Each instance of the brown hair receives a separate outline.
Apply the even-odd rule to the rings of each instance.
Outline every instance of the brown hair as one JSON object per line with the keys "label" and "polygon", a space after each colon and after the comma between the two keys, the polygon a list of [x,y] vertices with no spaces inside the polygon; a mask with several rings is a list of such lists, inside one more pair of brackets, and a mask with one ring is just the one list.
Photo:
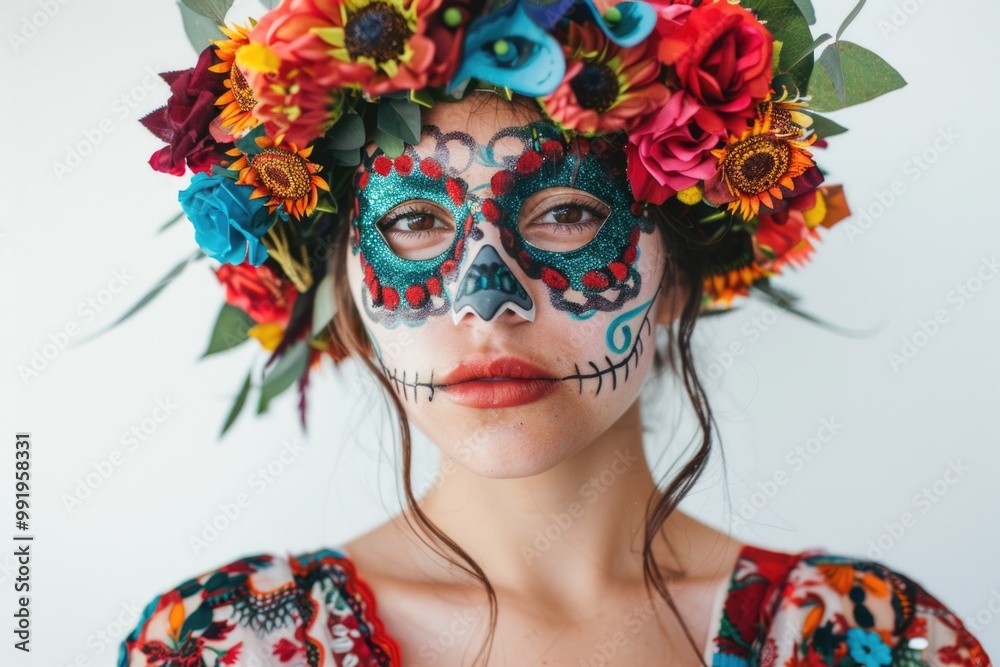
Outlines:
{"label": "brown hair", "polygon": [[[680,378],[699,424],[701,434],[699,447],[675,477],[657,484],[658,489],[664,489],[662,495],[655,493],[647,500],[643,556],[643,573],[647,594],[652,586],[677,617],[689,642],[704,666],[701,650],[681,616],[668,590],[664,576],[653,556],[652,546],[667,519],[701,476],[707,466],[711,452],[714,418],[704,389],[694,367],[691,340],[701,307],[706,258],[705,244],[693,231],[663,208],[651,206],[648,213],[661,233],[667,250],[668,264],[664,273],[665,292],[674,313],[678,290],[669,288],[673,285],[686,285],[688,290],[676,321],[669,329],[665,355],[654,345],[653,374],[661,377],[666,367]],[[349,242],[350,224],[339,224],[336,232],[329,267],[333,277],[336,314],[331,324],[331,337],[350,355],[360,360],[382,387],[386,396],[391,400],[399,420],[402,456],[402,475],[407,508],[416,516],[420,531],[414,531],[427,546],[481,583],[488,596],[490,612],[490,625],[487,640],[475,658],[491,653],[497,620],[497,601],[495,592],[485,572],[457,543],[434,524],[418,506],[413,492],[411,476],[411,432],[404,408],[390,383],[373,361],[374,349],[366,335],[348,285],[344,244]],[[509,102],[495,95],[481,96],[477,111],[490,99],[495,99],[497,105],[508,104],[518,112],[538,116],[537,105],[533,100],[516,97]],[[465,563],[457,562],[421,536],[421,532],[429,538],[439,540]],[[404,512],[404,518],[412,529],[409,517]]]}

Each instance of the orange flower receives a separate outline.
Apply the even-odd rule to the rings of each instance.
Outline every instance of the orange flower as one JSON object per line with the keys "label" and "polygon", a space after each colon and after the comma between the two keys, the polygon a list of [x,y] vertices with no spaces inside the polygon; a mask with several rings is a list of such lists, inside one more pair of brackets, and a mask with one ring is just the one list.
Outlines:
{"label": "orange flower", "polygon": [[212,41],[216,45],[215,54],[222,61],[208,69],[213,72],[229,74],[224,83],[227,91],[215,101],[215,105],[223,107],[220,115],[220,126],[235,135],[240,135],[246,131],[255,127],[259,121],[251,112],[258,102],[243,73],[236,65],[236,52],[249,42],[249,31],[251,26],[236,26],[230,29],[225,26],[218,26],[229,39]]}
{"label": "orange flower", "polygon": [[272,212],[279,206],[283,206],[286,212],[298,219],[310,214],[317,206],[319,189],[329,191],[329,187],[324,178],[318,175],[321,166],[307,160],[313,150],[311,146],[299,150],[295,143],[279,144],[269,137],[261,136],[256,139],[256,143],[262,150],[251,158],[243,154],[230,168],[239,171],[238,184],[255,186],[251,199],[269,196],[268,207]]}
{"label": "orange flower", "polygon": [[731,135],[727,145],[711,153],[719,159],[719,170],[706,184],[706,199],[716,206],[727,202],[729,211],[738,212],[747,221],[760,213],[761,206],[774,210],[776,200],[782,200],[786,193],[794,191],[796,179],[815,166],[807,147],[816,140],[815,134],[805,140],[789,139],[776,136],[772,131],[772,113],[766,113],[740,135]]}

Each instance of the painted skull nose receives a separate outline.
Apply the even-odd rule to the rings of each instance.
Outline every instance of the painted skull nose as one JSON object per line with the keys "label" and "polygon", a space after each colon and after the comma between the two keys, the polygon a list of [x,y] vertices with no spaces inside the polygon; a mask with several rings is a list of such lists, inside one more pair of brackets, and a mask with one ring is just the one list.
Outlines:
{"label": "painted skull nose", "polygon": [[530,321],[534,322],[535,308],[532,300],[522,285],[491,244],[486,244],[477,253],[460,281],[452,310],[453,321],[457,325],[466,312],[473,312],[484,320],[490,321],[508,308]]}

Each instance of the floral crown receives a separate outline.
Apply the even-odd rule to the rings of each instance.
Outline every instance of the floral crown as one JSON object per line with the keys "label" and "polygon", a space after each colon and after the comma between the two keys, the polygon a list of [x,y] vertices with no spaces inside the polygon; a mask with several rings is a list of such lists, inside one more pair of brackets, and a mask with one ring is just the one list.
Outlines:
{"label": "floral crown", "polygon": [[[723,312],[752,287],[774,294],[767,281],[789,264],[802,265],[811,255],[818,227],[829,227],[850,214],[841,187],[826,184],[811,151],[846,129],[818,114],[867,101],[906,84],[899,74],[876,54],[839,37],[865,3],[861,0],[836,32],[813,39],[809,26],[816,21],[810,0],[651,0],[599,5],[593,0],[492,0],[484,5],[466,0],[287,0],[246,25],[225,24],[231,0],[182,0],[185,30],[201,56],[193,69],[161,74],[172,90],[166,105],[140,121],[167,144],[149,160],[155,170],[191,179],[178,198],[193,226],[199,251],[181,263],[123,319],[146,303],[190,262],[208,256],[221,264],[214,270],[226,293],[206,355],[226,350],[254,337],[270,353],[259,386],[258,414],[280,393],[297,384],[303,427],[308,376],[324,353],[341,362],[348,354],[330,332],[334,294],[326,268],[339,211],[349,210],[365,145],[376,142],[387,170],[412,168],[404,149],[421,141],[421,109],[487,88],[511,99],[514,93],[535,100],[542,117],[574,141],[605,137],[624,147],[628,179],[636,206],[663,206],[709,249],[702,312]],[[394,288],[369,285],[375,302],[392,310],[410,305]],[[254,379],[249,373],[223,426],[224,434],[243,408]],[[594,289],[603,290],[622,278],[612,265],[596,275]],[[817,59],[814,52],[833,38]]]}

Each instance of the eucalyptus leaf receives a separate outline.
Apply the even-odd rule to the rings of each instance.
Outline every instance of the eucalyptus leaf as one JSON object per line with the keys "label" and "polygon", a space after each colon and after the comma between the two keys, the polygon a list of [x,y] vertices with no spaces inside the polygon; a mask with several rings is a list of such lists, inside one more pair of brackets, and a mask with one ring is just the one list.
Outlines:
{"label": "eucalyptus leaf", "polygon": [[356,167],[361,161],[361,156],[360,149],[353,149],[351,150],[330,150],[328,154],[332,157],[334,166]]}
{"label": "eucalyptus leaf", "polygon": [[822,139],[844,133],[848,129],[823,116],[816,114],[807,112],[809,116],[814,120],[811,128],[820,139]]}
{"label": "eucalyptus leaf", "polygon": [[407,98],[403,99],[383,97],[378,106],[378,128],[401,139],[403,142],[415,145],[420,142],[421,120],[421,106]]}
{"label": "eucalyptus leaf", "polygon": [[839,40],[846,29],[856,17],[864,6],[867,0],[859,0],[858,4],[854,8],[843,21],[836,34],[836,40]]}
{"label": "eucalyptus leaf", "polygon": [[813,65],[812,59],[806,58],[799,61],[799,56],[807,50],[813,39],[806,17],[796,0],[743,0],[743,6],[755,11],[759,19],[766,22],[766,27],[777,41],[782,42],[779,64],[780,72],[788,74],[795,84],[796,89],[805,95]]}
{"label": "eucalyptus leaf", "polygon": [[235,401],[227,417],[220,433],[220,437],[224,435],[233,424],[241,412],[245,404],[251,385],[251,373],[248,373],[243,383]]}
{"label": "eucalyptus leaf", "polygon": [[341,151],[348,151],[363,147],[366,142],[366,136],[363,119],[358,114],[345,114],[331,129],[327,134],[329,147],[334,150]]}
{"label": "eucalyptus leaf", "polygon": [[180,12],[185,33],[191,45],[197,53],[201,53],[206,47],[210,46],[212,40],[225,39],[225,35],[220,31],[217,23],[211,19],[197,13],[178,1]]}
{"label": "eucalyptus leaf", "polygon": [[107,326],[92,334],[78,341],[77,344],[81,344],[94,338],[120,324],[138,312],[150,302],[171,282],[177,277],[190,262],[197,260],[205,256],[198,250],[190,256],[179,263],[167,274],[159,281],[157,285],[148,292],[135,304],[119,317]]}
{"label": "eucalyptus leaf", "polygon": [[394,159],[403,153],[405,149],[404,141],[400,138],[386,132],[381,129],[377,129],[374,136],[374,140],[380,149],[389,157]]}
{"label": "eucalyptus leaf", "polygon": [[326,328],[336,313],[336,304],[334,299],[333,278],[328,271],[316,289],[313,310],[313,316],[311,330],[311,335],[315,336]]}
{"label": "eucalyptus leaf", "polygon": [[802,13],[809,26],[815,24],[816,20],[815,10],[812,4],[811,0],[795,0],[796,5]]}
{"label": "eucalyptus leaf", "polygon": [[249,329],[256,324],[245,311],[235,306],[225,303],[222,308],[216,320],[207,350],[203,353],[202,358],[233,348],[247,341]]}
{"label": "eucalyptus leaf", "polygon": [[810,80],[809,89],[812,98],[810,108],[820,112],[832,111],[869,101],[882,95],[905,86],[906,82],[898,72],[878,55],[859,45],[846,41],[839,41],[827,47],[818,62],[822,66],[816,67]]}
{"label": "eucalyptus leaf", "polygon": [[163,224],[157,231],[157,233],[161,233],[185,217],[183,210]]}
{"label": "eucalyptus leaf", "polygon": [[215,21],[216,25],[221,25],[225,23],[225,18],[228,11],[233,4],[233,0],[180,0],[183,4],[197,14]]}
{"label": "eucalyptus leaf", "polygon": [[273,399],[291,386],[306,371],[309,355],[309,345],[304,341],[300,341],[286,350],[285,354],[280,358],[269,373],[263,379],[257,410],[258,415],[265,412]]}
{"label": "eucalyptus leaf", "polygon": [[235,144],[247,157],[252,157],[261,152],[261,149],[256,142],[257,138],[265,134],[265,126],[260,124],[248,133],[236,140]]}

